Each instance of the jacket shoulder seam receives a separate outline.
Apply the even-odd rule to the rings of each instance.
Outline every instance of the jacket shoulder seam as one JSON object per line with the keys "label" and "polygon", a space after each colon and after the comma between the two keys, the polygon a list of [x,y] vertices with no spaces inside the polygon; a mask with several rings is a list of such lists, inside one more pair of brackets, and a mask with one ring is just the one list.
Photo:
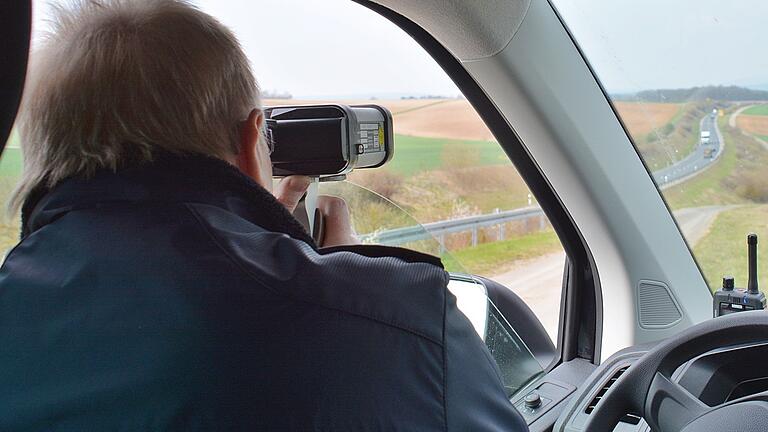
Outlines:
{"label": "jacket shoulder seam", "polygon": [[336,312],[369,320],[388,327],[395,328],[403,332],[419,337],[437,345],[443,348],[444,344],[425,334],[416,330],[379,318],[342,309],[304,299],[299,298],[280,292],[262,280],[249,269],[223,245],[220,242],[212,232],[199,213],[189,204],[185,202],[185,206],[190,212],[214,245],[223,255],[245,275],[263,287],[269,290],[275,294],[293,301],[310,304],[324,309],[331,310]]}

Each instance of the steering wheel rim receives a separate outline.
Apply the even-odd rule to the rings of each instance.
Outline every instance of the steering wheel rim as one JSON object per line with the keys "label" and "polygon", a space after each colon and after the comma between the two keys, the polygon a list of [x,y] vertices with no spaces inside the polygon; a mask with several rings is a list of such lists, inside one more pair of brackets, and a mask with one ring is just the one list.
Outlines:
{"label": "steering wheel rim", "polygon": [[680,431],[697,419],[722,407],[752,400],[750,396],[714,407],[707,406],[670,378],[677,368],[692,358],[723,346],[765,341],[768,334],[768,314],[764,311],[751,311],[733,314],[706,321],[691,327],[680,333],[661,342],[633,363],[611,387],[591,414],[586,426],[585,431],[611,431],[623,415],[630,412],[641,413],[654,431],[665,432]]}

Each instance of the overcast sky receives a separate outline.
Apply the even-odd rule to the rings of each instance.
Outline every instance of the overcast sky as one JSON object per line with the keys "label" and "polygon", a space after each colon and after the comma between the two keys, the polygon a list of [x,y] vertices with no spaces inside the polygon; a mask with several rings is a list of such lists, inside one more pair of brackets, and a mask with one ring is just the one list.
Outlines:
{"label": "overcast sky", "polygon": [[[290,92],[296,97],[344,97],[420,95],[432,94],[454,96],[459,92],[447,76],[412,39],[384,18],[348,0],[192,0],[197,5],[234,29],[252,62],[257,79],[265,90]],[[768,56],[764,53],[768,42],[768,1],[764,0],[554,0],[609,92],[627,92],[657,88],[673,88],[712,84],[731,84],[768,87]],[[44,9],[37,14],[38,19],[46,14]]]}

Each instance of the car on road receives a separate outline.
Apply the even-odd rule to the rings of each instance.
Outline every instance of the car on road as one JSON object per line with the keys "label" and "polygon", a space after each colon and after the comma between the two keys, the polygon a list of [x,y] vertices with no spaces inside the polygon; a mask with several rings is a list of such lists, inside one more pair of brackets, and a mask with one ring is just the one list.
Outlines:
{"label": "car on road", "polygon": [[[768,33],[757,31],[768,18],[768,6],[762,0],[713,4],[706,9],[691,0],[623,3],[565,0],[530,0],[478,3],[462,1],[350,0],[266,2],[201,0],[195,3],[233,28],[245,46],[270,46],[249,51],[257,76],[300,89],[294,100],[275,89],[270,105],[311,101],[348,102],[374,100],[392,110],[396,136],[394,160],[382,169],[350,174],[349,181],[321,184],[322,191],[347,199],[361,241],[396,245],[440,256],[451,275],[448,287],[497,364],[511,404],[522,413],[531,431],[674,431],[763,430],[768,422],[768,315],[763,311],[741,312],[713,319],[713,291],[720,289],[724,275],[735,275],[737,289],[748,283],[745,235],[753,230],[768,240],[768,178],[764,175],[768,157],[768,94],[759,84],[768,82],[762,57],[743,51],[744,39],[754,46],[768,45]],[[0,183],[8,195],[21,169],[20,145],[11,131],[22,88],[29,44],[32,1],[0,4],[0,35],[5,42],[0,132],[10,137],[0,161]],[[1,226],[6,249],[16,243],[16,223]],[[697,60],[713,51],[723,58],[704,69]],[[768,267],[760,261],[758,277],[768,277]],[[430,87],[438,81],[450,86],[446,91]],[[410,84],[427,90],[401,92]],[[714,126],[696,136],[705,121]]]}

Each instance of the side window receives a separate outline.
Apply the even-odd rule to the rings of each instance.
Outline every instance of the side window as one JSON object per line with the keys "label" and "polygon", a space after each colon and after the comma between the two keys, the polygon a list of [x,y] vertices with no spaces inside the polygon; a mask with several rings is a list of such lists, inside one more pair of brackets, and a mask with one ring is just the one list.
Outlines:
{"label": "side window", "polygon": [[[522,298],[538,317],[552,339],[556,341],[565,255],[559,240],[528,187],[482,120],[448,77],[419,45],[389,21],[358,5],[342,1],[315,2],[295,1],[273,6],[260,5],[259,32],[255,33],[253,20],[223,2],[199,1],[199,5],[235,30],[247,52],[265,95],[265,106],[329,102],[347,104],[375,103],[387,107],[393,115],[395,138],[395,158],[379,169],[353,171],[347,180],[378,194],[372,198],[351,185],[325,185],[321,190],[343,196],[351,207],[355,230],[364,241],[413,248],[440,255],[450,270],[488,277],[502,283]],[[284,31],[286,21],[302,28],[301,34]],[[414,224],[422,226],[421,235],[415,235]]]}
{"label": "side window", "polygon": [[[587,1],[555,0],[555,4],[601,80],[672,213],[711,290],[720,289],[725,274],[735,277],[737,287],[746,286],[748,276],[745,237],[750,231],[768,237],[768,170],[768,88],[765,84],[766,58],[735,49],[748,39],[753,46],[761,46],[768,42],[768,34],[757,30],[768,14],[768,4],[759,0],[745,0],[737,4],[713,3],[711,7],[692,9],[693,2],[666,2],[661,13],[647,2],[619,5],[615,3],[593,8]],[[760,260],[758,273],[760,284],[768,283],[768,261]],[[718,61],[702,68],[700,63],[712,52],[718,52]],[[765,253],[765,240],[759,245]],[[655,30],[648,33],[649,22]]]}
{"label": "side window", "polygon": [[[533,310],[552,340],[556,342],[565,255],[558,238],[525,183],[474,109],[430,56],[396,26],[363,7],[347,1],[314,2],[297,0],[259,4],[258,20],[243,11],[254,7],[247,1],[220,2],[212,0],[199,0],[194,3],[233,29],[249,57],[263,93],[265,105],[278,105],[329,102],[348,104],[373,103],[387,107],[394,115],[395,155],[391,162],[378,169],[356,171],[343,183],[324,185],[323,190],[345,197],[351,207],[355,230],[363,241],[413,248],[440,255],[450,271],[484,276],[496,280],[513,291]],[[5,204],[22,171],[22,161],[18,135],[14,132],[0,162],[0,184]],[[4,253],[18,241],[19,216],[3,221],[0,242]],[[36,1],[36,33],[44,29],[48,2]]]}

